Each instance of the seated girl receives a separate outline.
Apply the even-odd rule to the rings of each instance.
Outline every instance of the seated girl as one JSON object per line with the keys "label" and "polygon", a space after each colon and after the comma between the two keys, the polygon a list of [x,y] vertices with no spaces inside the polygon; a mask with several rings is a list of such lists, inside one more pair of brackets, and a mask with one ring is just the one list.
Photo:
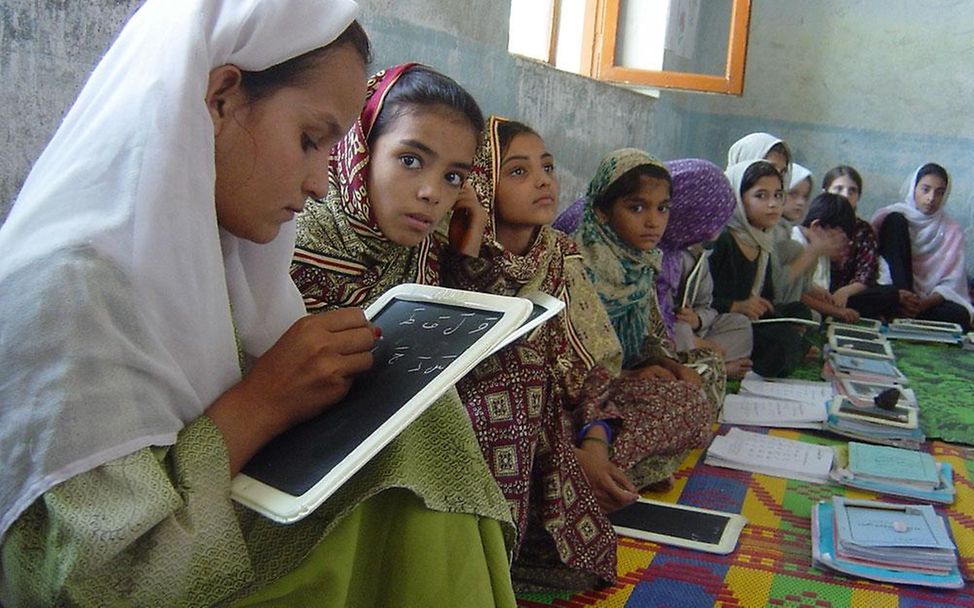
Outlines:
{"label": "seated girl", "polygon": [[[862,316],[880,319],[890,319],[897,315],[902,303],[908,309],[915,299],[912,291],[903,290],[902,295],[895,287],[877,284],[879,273],[879,257],[877,239],[870,223],[856,216],[855,221],[855,231],[843,256],[831,264],[831,288],[833,305],[854,309]],[[844,195],[855,211],[863,191],[863,180],[856,169],[847,165],[840,165],[829,170],[822,179],[822,191]]]}
{"label": "seated girl", "polygon": [[[806,247],[813,232],[828,232],[825,238],[851,238],[855,229],[855,213],[848,201],[841,194],[821,193],[813,200],[803,221],[792,229],[792,238]],[[832,317],[839,321],[850,323],[858,322],[859,314],[855,309],[837,305],[832,298],[821,298],[807,291],[802,297],[801,301],[824,317]],[[831,277],[831,265],[836,259],[822,256],[812,269],[809,276],[810,283],[826,293],[830,293]]]}
{"label": "seated girl", "polygon": [[[365,109],[358,123],[337,147],[329,169],[334,186],[323,203],[310,203],[298,220],[298,241],[291,273],[311,311],[370,303],[391,287],[404,282],[440,284],[440,259],[453,248],[475,257],[479,252],[487,214],[464,186],[484,123],[475,101],[456,82],[424,66],[412,64],[392,68],[373,77]],[[615,580],[615,537],[575,457],[573,443],[562,438],[562,413],[550,395],[548,365],[539,350],[522,340],[490,357],[471,372],[445,398],[463,402],[488,463],[509,504],[518,532],[514,554],[519,578],[581,588]],[[524,572],[522,556],[532,542],[564,548],[563,557]],[[452,211],[448,240],[433,230]],[[571,495],[544,491],[552,487],[565,489]]]}
{"label": "seated girl", "polygon": [[940,165],[929,163],[918,168],[904,186],[904,201],[879,209],[870,221],[878,235],[879,251],[888,265],[892,286],[913,296],[901,300],[905,315],[923,319],[957,323],[966,331],[970,326],[974,309],[966,296],[967,288],[963,231],[959,225],[942,210],[949,195],[950,185],[948,173]]}
{"label": "seated girl", "polygon": [[[545,353],[545,361],[552,369],[561,407],[570,414],[579,446],[575,452],[606,512],[624,506],[637,498],[636,489],[668,479],[686,451],[707,441],[715,412],[701,393],[699,375],[682,370],[683,380],[673,379],[675,367],[656,366],[657,379],[622,375],[622,348],[598,295],[586,274],[586,264],[573,241],[548,225],[555,216],[558,190],[554,159],[539,135],[525,125],[492,116],[485,131],[486,137],[475,159],[472,184],[490,216],[479,258],[455,256],[446,267],[451,285],[505,295],[541,291],[566,301],[566,311],[540,328],[530,339]],[[534,555],[541,561],[546,557],[541,550]],[[605,174],[605,184],[615,181]],[[654,289],[651,283],[643,289]]]}
{"label": "seated girl", "polygon": [[762,132],[755,132],[741,138],[731,145],[728,151],[727,168],[742,162],[758,160],[765,160],[774,166],[786,181],[792,166],[792,155],[789,147],[785,141],[773,135]]}
{"label": "seated girl", "polygon": [[[622,346],[624,374],[686,381],[703,386],[714,412],[722,405],[726,378],[721,354],[708,350],[692,349],[678,356],[664,324],[656,285],[663,254],[657,246],[667,229],[670,212],[671,176],[664,165],[639,149],[622,149],[609,154],[602,161],[586,192],[586,208],[581,224],[573,237],[586,262],[586,269],[603,303]],[[682,363],[680,359],[695,366],[693,370]]]}
{"label": "seated girl", "polygon": [[705,160],[687,159],[667,162],[672,181],[668,224],[659,243],[663,256],[657,284],[664,320],[671,329],[676,348],[680,353],[703,347],[723,355],[728,378],[741,378],[752,366],[750,358],[753,341],[750,320],[740,313],[718,313],[713,307],[713,282],[706,257],[709,253],[700,245],[715,238],[725,226],[736,205],[735,197],[726,177],[719,167]]}
{"label": "seated girl", "polygon": [[787,227],[790,235],[790,229],[801,223],[807,210],[813,186],[812,174],[809,169],[797,163],[791,163],[790,181],[782,211],[782,220],[778,225]]}
{"label": "seated girl", "polygon": [[[810,319],[812,314],[802,302],[775,302],[772,269],[774,263],[772,229],[780,219],[784,196],[783,181],[777,169],[768,162],[758,160],[733,165],[726,173],[734,190],[737,205],[726,230],[716,240],[709,260],[710,270],[714,280],[714,307],[720,312],[738,312],[753,320],[786,317]],[[751,359],[754,371],[765,377],[786,376],[799,365],[806,350],[801,325],[784,322],[752,324],[754,343]]]}
{"label": "seated girl", "polygon": [[[833,256],[839,252],[843,242],[820,241],[815,234],[807,247],[802,247],[790,237],[791,223],[784,223],[773,230],[774,253],[777,263],[772,266],[775,301],[790,302],[799,300],[806,291],[811,290],[815,297],[826,298],[828,293],[806,282],[807,272],[822,255]],[[770,134],[758,132],[747,135],[733,144],[728,151],[728,167],[746,161],[765,160],[773,165],[780,173],[787,189],[791,189],[791,175],[795,170],[790,149],[784,141]]]}
{"label": "seated girl", "polygon": [[462,411],[433,408],[348,481],[313,514],[284,527],[230,501],[230,480],[267,441],[343,399],[356,375],[371,366],[374,334],[358,308],[308,318],[286,270],[295,242],[291,219],[307,198],[325,195],[328,150],[354,121],[364,100],[368,42],[352,2],[148,0],[132,18],[98,66],[29,176],[0,234],[0,463],[0,602],[5,606],[201,606],[254,603],[299,606],[371,605],[390,595],[405,605],[515,605],[507,567],[509,514]]}

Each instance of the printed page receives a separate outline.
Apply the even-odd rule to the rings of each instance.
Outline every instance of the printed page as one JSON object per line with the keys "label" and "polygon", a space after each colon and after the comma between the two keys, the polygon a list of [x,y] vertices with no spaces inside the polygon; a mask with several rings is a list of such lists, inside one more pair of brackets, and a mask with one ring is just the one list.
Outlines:
{"label": "printed page", "polygon": [[792,428],[820,428],[820,423],[827,419],[827,410],[823,403],[817,403],[768,398],[747,394],[728,394],[725,399],[720,418],[723,423],[762,426],[780,426]]}
{"label": "printed page", "polygon": [[830,447],[818,445],[746,431],[734,427],[725,435],[715,437],[707,453],[707,459],[715,458],[730,467],[786,477],[821,482],[828,478],[835,452]]}
{"label": "printed page", "polygon": [[775,381],[767,380],[752,372],[748,372],[741,383],[740,394],[748,394],[761,397],[822,405],[832,400],[833,395],[832,383],[827,382],[803,381]]}

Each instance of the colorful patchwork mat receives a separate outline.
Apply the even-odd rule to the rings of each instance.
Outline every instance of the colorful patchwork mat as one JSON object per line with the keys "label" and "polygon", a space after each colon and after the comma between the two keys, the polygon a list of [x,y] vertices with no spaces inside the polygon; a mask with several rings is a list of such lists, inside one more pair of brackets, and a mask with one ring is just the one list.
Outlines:
{"label": "colorful patchwork mat", "polygon": [[[749,519],[735,551],[729,555],[716,555],[620,537],[618,552],[618,584],[603,590],[579,593],[520,594],[518,605],[527,608],[550,606],[566,608],[597,607],[763,607],[814,608],[844,607],[895,608],[974,607],[974,582],[959,590],[935,590],[918,587],[898,586],[847,577],[811,566],[810,511],[814,502],[839,494],[862,498],[874,498],[878,495],[833,484],[822,485],[703,465],[702,450],[696,450],[683,462],[670,492],[645,495],[654,499],[740,513]],[[948,516],[966,579],[974,581],[974,449],[937,442],[929,444],[930,453],[954,466],[957,498],[953,506],[936,508]],[[838,444],[836,440],[810,432],[775,429],[770,434],[817,443]]]}

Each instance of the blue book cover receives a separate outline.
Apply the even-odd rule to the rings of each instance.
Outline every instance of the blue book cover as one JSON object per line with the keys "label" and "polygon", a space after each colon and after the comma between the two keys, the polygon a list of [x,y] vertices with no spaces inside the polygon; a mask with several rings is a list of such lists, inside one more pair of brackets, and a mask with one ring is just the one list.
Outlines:
{"label": "blue book cover", "polygon": [[931,505],[910,505],[854,500],[835,495],[832,502],[838,543],[843,545],[847,543],[864,547],[900,547],[954,550],[954,546],[942,518],[936,513]]}
{"label": "blue book cover", "polygon": [[843,560],[836,556],[834,541],[836,534],[833,505],[827,501],[822,501],[812,508],[812,555],[814,563],[857,577],[897,584],[907,584],[937,588],[954,589],[964,588],[964,581],[958,567],[954,565],[946,575],[898,570]]}
{"label": "blue book cover", "polygon": [[940,485],[940,477],[937,463],[932,455],[922,452],[891,447],[872,445],[856,442],[849,442],[849,469],[855,476],[890,482],[902,481],[916,486],[932,489]]}

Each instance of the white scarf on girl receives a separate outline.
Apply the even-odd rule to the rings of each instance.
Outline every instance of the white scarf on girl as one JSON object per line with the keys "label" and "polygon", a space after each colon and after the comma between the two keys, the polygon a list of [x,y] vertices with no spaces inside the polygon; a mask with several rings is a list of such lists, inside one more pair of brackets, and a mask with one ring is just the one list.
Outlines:
{"label": "white scarf on girl", "polygon": [[926,215],[917,208],[914,196],[921,164],[904,183],[901,191],[904,201],[878,209],[870,221],[877,234],[887,215],[896,212],[903,214],[908,221],[911,240],[912,264],[914,291],[923,298],[937,292],[947,300],[962,305],[974,318],[974,309],[967,294],[967,275],[964,248],[963,232],[959,224],[948,216],[944,211],[950,192],[949,178],[940,208],[931,215]]}
{"label": "white scarf on girl", "polygon": [[754,159],[729,166],[725,173],[733,188],[737,204],[727,226],[736,240],[759,250],[757,262],[757,270],[751,292],[752,296],[760,295],[763,289],[765,277],[774,246],[773,229],[762,230],[752,225],[747,217],[740,190],[746,170],[753,164],[762,159]]}

